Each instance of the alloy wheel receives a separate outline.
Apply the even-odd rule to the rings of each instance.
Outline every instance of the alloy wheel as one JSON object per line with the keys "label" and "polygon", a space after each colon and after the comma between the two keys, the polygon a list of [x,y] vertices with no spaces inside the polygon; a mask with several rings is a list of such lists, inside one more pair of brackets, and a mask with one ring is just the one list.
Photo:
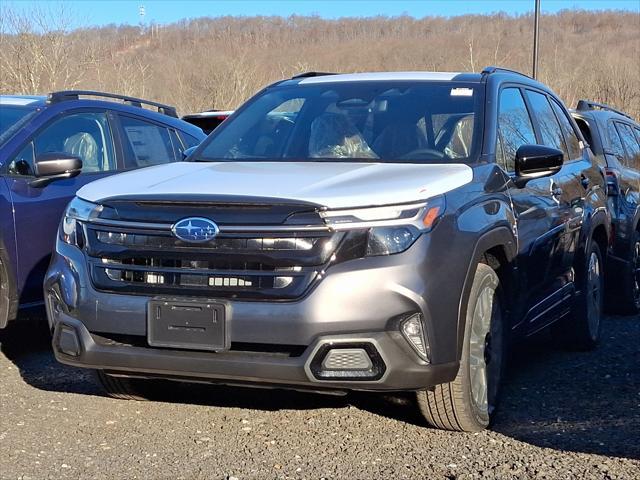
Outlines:
{"label": "alloy wheel", "polygon": [[588,275],[586,288],[587,302],[587,318],[589,330],[592,339],[596,339],[598,336],[602,306],[602,282],[600,258],[596,252],[592,252],[589,259],[588,270]]}
{"label": "alloy wheel", "polygon": [[490,415],[494,407],[493,403],[497,395],[497,386],[499,382],[501,367],[502,338],[501,323],[493,321],[496,297],[494,288],[490,286],[485,286],[478,297],[473,313],[470,340],[469,358],[470,364],[471,396],[475,405],[482,414]]}
{"label": "alloy wheel", "polygon": [[631,266],[633,270],[632,280],[633,282],[632,289],[633,287],[633,298],[636,309],[640,309],[640,241],[635,243],[633,253],[632,264]]}

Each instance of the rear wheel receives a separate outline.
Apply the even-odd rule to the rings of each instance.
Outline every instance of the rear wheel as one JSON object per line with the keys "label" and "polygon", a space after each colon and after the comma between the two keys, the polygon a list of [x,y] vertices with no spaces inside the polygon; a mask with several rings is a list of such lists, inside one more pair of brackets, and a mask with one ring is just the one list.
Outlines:
{"label": "rear wheel", "polygon": [[585,257],[585,264],[582,270],[582,278],[577,279],[577,285],[579,292],[574,303],[571,315],[560,324],[563,340],[566,346],[571,349],[584,351],[591,350],[596,346],[600,336],[601,317],[603,312],[604,282],[602,255],[598,244],[592,240]]}
{"label": "rear wheel", "polygon": [[621,313],[630,314],[637,314],[640,310],[640,232],[635,231],[632,237],[630,257],[630,262],[627,270],[624,275],[622,290],[622,295],[620,306]]}
{"label": "rear wheel", "polygon": [[495,271],[487,265],[481,264],[477,268],[469,298],[462,355],[458,374],[453,382],[436,386],[433,390],[428,390],[417,393],[418,404],[421,412],[429,423],[434,427],[447,430],[474,432],[482,430],[489,425],[497,404],[504,363],[504,335],[501,304],[499,296],[499,279]]}
{"label": "rear wheel", "polygon": [[116,376],[106,373],[101,370],[95,370],[95,376],[98,382],[106,392],[110,396],[118,399],[144,401],[151,399],[159,394],[157,381],[142,379]]}

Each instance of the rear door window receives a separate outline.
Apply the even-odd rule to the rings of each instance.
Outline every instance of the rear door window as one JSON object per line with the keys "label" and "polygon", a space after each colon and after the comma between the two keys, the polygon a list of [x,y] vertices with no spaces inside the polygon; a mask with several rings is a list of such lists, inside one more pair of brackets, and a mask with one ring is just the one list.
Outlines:
{"label": "rear door window", "polygon": [[125,154],[125,169],[139,168],[162,164],[170,163],[179,160],[178,155],[174,150],[170,135],[168,128],[142,119],[124,115],[120,115],[120,121],[123,132],[123,146]]}
{"label": "rear door window", "polygon": [[569,158],[569,152],[564,137],[563,132],[546,95],[529,90],[527,90],[527,95],[536,118],[537,122],[542,138],[543,144],[560,150],[564,153],[565,158]]}
{"label": "rear door window", "polygon": [[186,148],[190,148],[196,146],[200,144],[200,140],[193,136],[185,133],[184,132],[180,132],[180,136],[186,146]]}
{"label": "rear door window", "polygon": [[609,121],[607,127],[607,137],[609,141],[609,151],[617,157],[619,161],[623,162],[625,154],[624,148],[619,134],[613,122]]}
{"label": "rear door window", "polygon": [[629,125],[619,122],[615,122],[617,128],[626,151],[624,165],[630,168],[640,172],[640,146],[636,140],[632,129]]}
{"label": "rear door window", "polygon": [[579,139],[568,115],[556,100],[552,98],[551,102],[552,106],[563,131],[569,154],[568,158],[571,160],[581,159],[582,155],[582,150]]}
{"label": "rear door window", "polygon": [[500,94],[498,121],[498,132],[501,148],[497,148],[497,161],[506,171],[511,173],[515,171],[515,158],[518,148],[523,145],[537,143],[533,126],[530,116],[519,88],[505,88]]}
{"label": "rear door window", "polygon": [[174,129],[170,129],[169,131],[172,144],[174,148],[174,150],[179,157],[181,160],[185,149],[183,143]]}

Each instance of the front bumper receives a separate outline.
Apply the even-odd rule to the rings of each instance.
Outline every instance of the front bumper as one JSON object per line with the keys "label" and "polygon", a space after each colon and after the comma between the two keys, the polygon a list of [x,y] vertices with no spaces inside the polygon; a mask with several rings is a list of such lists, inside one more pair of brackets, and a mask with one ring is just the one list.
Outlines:
{"label": "front bumper", "polygon": [[[230,351],[218,353],[149,348],[100,343],[81,322],[63,314],[56,324],[53,343],[56,359],[62,363],[78,367],[98,369],[138,377],[160,377],[229,384],[250,384],[266,386],[321,390],[372,390],[376,391],[417,390],[454,379],[458,369],[458,362],[433,366],[420,365],[411,359],[392,335],[386,332],[380,332],[363,335],[322,336],[299,357],[281,358],[269,354]],[[310,367],[314,356],[323,345],[360,344],[365,342],[373,345],[385,361],[385,372],[379,380],[337,381],[321,381],[314,377]],[[70,331],[76,336],[78,343],[78,355],[73,356],[63,352],[69,348]]]}
{"label": "front bumper", "polygon": [[[304,298],[291,302],[227,301],[227,326],[232,344],[291,345],[301,346],[301,353],[293,355],[236,349],[219,353],[150,347],[146,344],[147,326],[147,307],[150,297],[97,291],[92,287],[83,252],[60,241],[45,280],[46,304],[50,325],[54,333],[53,346],[56,358],[62,363],[134,376],[155,376],[233,384],[252,384],[320,390],[378,390],[383,391],[418,390],[454,380],[458,370],[457,344],[458,310],[462,279],[454,286],[451,272],[446,282],[432,274],[446,267],[441,258],[431,259],[427,256],[429,237],[423,236],[409,251],[399,255],[354,260],[331,267],[324,278]],[[352,345],[371,346],[383,363],[382,374],[373,379],[324,379],[315,374],[312,367],[326,352],[325,345],[348,347]],[[421,313],[432,360],[426,363],[414,351],[399,330],[400,320],[413,313]],[[116,336],[134,337],[142,341],[137,343],[111,341]],[[425,292],[432,292],[433,298],[428,298]]]}

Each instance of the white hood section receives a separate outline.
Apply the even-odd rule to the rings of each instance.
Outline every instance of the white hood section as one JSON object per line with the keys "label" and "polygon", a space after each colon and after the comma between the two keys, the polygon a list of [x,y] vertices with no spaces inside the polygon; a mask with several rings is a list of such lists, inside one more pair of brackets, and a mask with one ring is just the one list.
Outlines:
{"label": "white hood section", "polygon": [[261,197],[268,199],[285,199],[312,203],[332,209],[387,205],[406,203],[427,199],[450,191],[471,182],[473,178],[473,171],[469,166],[461,164],[436,165],[420,164],[321,162],[234,162],[208,163],[183,162],[143,169],[125,173],[93,182],[79,190],[78,196],[88,201],[98,203],[106,198],[141,196],[160,198],[173,196],[210,195]]}

